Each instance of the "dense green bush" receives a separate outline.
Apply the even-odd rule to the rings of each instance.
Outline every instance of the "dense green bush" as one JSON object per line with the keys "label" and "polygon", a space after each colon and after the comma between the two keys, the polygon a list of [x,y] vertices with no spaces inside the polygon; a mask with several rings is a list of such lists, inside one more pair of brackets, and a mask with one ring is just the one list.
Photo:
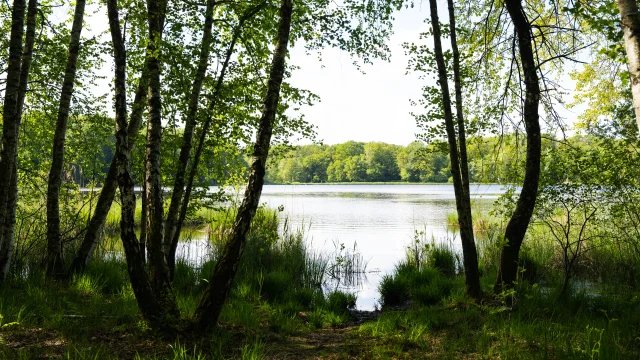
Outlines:
{"label": "dense green bush", "polygon": [[449,277],[444,275],[440,270],[429,267],[418,267],[413,264],[407,262],[403,262],[397,265],[393,274],[384,276],[379,286],[379,290],[381,297],[381,304],[384,306],[398,306],[410,302],[424,304],[433,304],[438,302],[451,294],[454,280]]}

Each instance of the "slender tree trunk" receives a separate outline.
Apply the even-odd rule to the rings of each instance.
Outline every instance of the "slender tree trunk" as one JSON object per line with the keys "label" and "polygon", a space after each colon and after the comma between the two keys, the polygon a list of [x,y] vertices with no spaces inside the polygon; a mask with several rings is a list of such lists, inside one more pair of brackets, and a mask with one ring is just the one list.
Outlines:
{"label": "slender tree trunk", "polygon": [[148,266],[152,286],[156,296],[166,307],[168,313],[174,315],[175,319],[179,319],[179,311],[171,288],[169,272],[164,254],[163,239],[163,222],[164,218],[163,199],[163,190],[161,184],[161,153],[162,127],[161,118],[162,114],[161,99],[161,46],[164,15],[166,11],[166,1],[148,0],[149,41],[147,50],[149,79],[148,102],[149,113],[148,122],[149,127],[146,154],[146,190],[148,205],[148,223],[147,232]]}
{"label": "slender tree trunk", "polygon": [[191,165],[184,194],[180,208],[180,213],[176,222],[171,241],[171,245],[168,252],[167,257],[171,272],[173,277],[173,269],[175,265],[175,257],[181,231],[187,212],[194,181],[197,173],[197,170],[204,146],[205,140],[213,119],[213,112],[217,103],[224,78],[237,41],[241,34],[245,22],[252,17],[262,8],[264,4],[260,4],[247,12],[241,17],[232,37],[213,93],[208,107],[206,120],[203,123],[197,147]]}
{"label": "slender tree trunk", "polygon": [[[16,214],[18,195],[18,173],[17,164],[18,160],[17,147],[14,155],[13,167],[10,184],[8,191],[6,208],[5,224],[0,237],[1,241],[0,248],[0,281],[4,280],[8,274],[14,247]],[[16,116],[16,134],[19,135],[19,132],[25,99],[28,86],[28,81],[33,54],[33,50],[35,41],[35,34],[37,10],[37,0],[29,0],[27,14],[27,23],[25,41],[20,72],[19,87]]]}
{"label": "slender tree trunk", "polygon": [[632,97],[636,119],[639,129],[640,127],[640,19],[637,0],[616,0],[620,15],[628,63],[632,93]]}
{"label": "slender tree trunk", "polygon": [[140,249],[146,264],[146,258],[147,250],[146,248],[147,244],[146,240],[147,236],[146,235],[148,219],[147,213],[148,209],[148,204],[146,192],[146,165],[143,169],[142,180],[141,203],[142,208],[141,209],[140,232]]}
{"label": "slender tree trunk", "polygon": [[505,244],[502,249],[499,269],[494,291],[498,293],[504,289],[512,286],[517,277],[518,255],[536,203],[540,172],[541,146],[541,138],[539,120],[539,110],[540,90],[532,43],[531,25],[528,21],[520,0],[505,0],[505,4],[514,25],[517,38],[526,91],[523,114],[527,135],[526,162],[525,175],[521,192],[514,211],[505,231]]}
{"label": "slender tree trunk", "polygon": [[459,151],[462,189],[461,203],[464,216],[459,216],[460,221],[461,235],[464,230],[466,240],[463,240],[463,253],[465,270],[467,293],[474,298],[480,298],[482,291],[480,285],[477,254],[473,230],[473,223],[471,207],[469,180],[468,160],[466,142],[466,134],[462,101],[462,84],[460,72],[460,56],[457,43],[457,34],[455,26],[455,9],[453,0],[448,0],[450,35],[453,57],[454,82],[455,86],[456,112]]}
{"label": "slender tree trunk", "polygon": [[144,317],[155,327],[161,327],[164,323],[163,319],[164,309],[154,295],[151,284],[148,278],[135,233],[134,215],[135,211],[135,203],[134,184],[130,173],[131,163],[131,147],[128,143],[130,139],[126,117],[126,54],[118,17],[117,0],[107,0],[107,7],[114,51],[115,69],[115,100],[116,122],[116,167],[121,199],[121,235],[132,286],[139,307]]}
{"label": "slender tree trunk", "polygon": [[173,278],[173,272],[175,264],[175,255],[171,251],[173,235],[176,230],[176,224],[184,191],[186,172],[191,153],[194,132],[196,125],[196,120],[203,81],[207,71],[212,37],[213,13],[216,1],[212,0],[207,0],[205,16],[205,21],[198,64],[193,83],[189,101],[178,164],[178,167],[175,174],[175,178],[171,200],[166,220],[164,237],[165,245],[165,252],[170,273],[170,277]]}
{"label": "slender tree trunk", "polygon": [[[481,293],[477,260],[477,256],[473,234],[469,194],[468,189],[468,178],[465,185],[463,179],[454,123],[446,68],[441,41],[441,33],[437,10],[437,0],[429,0],[434,40],[434,49],[438,71],[438,81],[441,87],[445,124],[448,140],[451,166],[458,217],[459,221],[465,272],[465,285],[467,294],[474,298],[480,297]],[[464,126],[462,116],[460,83],[459,74],[459,62],[453,66],[458,72],[458,76],[456,80],[456,94],[458,103],[460,107],[458,115],[458,126],[462,125],[462,137],[464,133]],[[468,176],[467,164],[463,163],[464,167]],[[452,37],[452,44],[456,44],[455,37]],[[466,146],[465,148],[465,161],[466,159]],[[450,14],[454,9],[450,8]],[[451,13],[450,17],[455,16]]]}
{"label": "slender tree trunk", "polygon": [[59,276],[64,272],[62,254],[62,241],[60,229],[59,198],[64,163],[65,139],[71,101],[76,75],[76,70],[79,51],[85,4],[85,0],[77,0],[72,27],[66,68],[60,98],[52,151],[52,163],[48,178],[47,199],[47,272],[48,276]]}
{"label": "slender tree trunk", "polygon": [[[92,217],[87,228],[81,244],[72,263],[70,271],[74,273],[84,272],[99,242],[100,236],[113,201],[118,185],[116,157],[114,156],[104,182]],[[142,72],[135,96],[132,110],[128,127],[128,142],[127,140],[128,151],[132,151],[141,125],[144,109],[143,103],[146,99],[146,93],[148,84],[146,67]]]}
{"label": "slender tree trunk", "polygon": [[11,221],[11,212],[8,206],[11,185],[16,159],[18,140],[18,109],[21,74],[21,61],[23,46],[22,41],[24,30],[25,4],[24,0],[14,0],[12,10],[12,16],[8,65],[3,108],[2,148],[0,152],[0,243],[1,249],[5,248],[4,234],[7,220]]}
{"label": "slender tree trunk", "polygon": [[264,106],[258,129],[246,192],[235,221],[232,235],[216,264],[207,288],[194,315],[195,327],[203,332],[216,325],[221,311],[232,284],[246,242],[246,238],[252,220],[257,209],[264,181],[265,170],[272,133],[272,128],[278,105],[281,85],[283,80],[288,43],[291,25],[292,0],[281,0],[280,19],[278,33],[278,37],[273,56]]}

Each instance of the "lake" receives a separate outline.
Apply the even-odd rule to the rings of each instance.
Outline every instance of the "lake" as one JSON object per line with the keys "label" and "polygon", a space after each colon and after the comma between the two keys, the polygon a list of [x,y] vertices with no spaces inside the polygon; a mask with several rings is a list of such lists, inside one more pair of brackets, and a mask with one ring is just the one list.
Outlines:
{"label": "lake", "polygon": [[[404,257],[406,247],[412,242],[416,230],[432,235],[438,242],[453,238],[458,249],[460,241],[447,225],[447,215],[455,211],[454,191],[452,184],[346,185],[319,184],[315,185],[265,185],[261,201],[273,209],[283,205],[284,209],[281,216],[286,217],[290,229],[303,229],[312,248],[330,254],[336,253],[336,244],[344,244],[346,248],[352,248],[356,243],[356,249],[368,263],[366,281],[357,289],[346,289],[357,292],[358,298],[357,305],[359,310],[372,310],[378,301],[377,287],[382,276],[393,271],[394,265]],[[488,211],[496,198],[504,191],[502,185],[471,185],[471,192],[474,208]]]}
{"label": "lake", "polygon": [[[455,212],[455,199],[453,186],[449,184],[345,185],[315,184],[311,185],[264,185],[261,202],[271,208],[283,206],[284,210],[281,214],[281,228],[286,221],[290,231],[302,230],[311,249],[334,257],[341,244],[347,249],[355,249],[367,264],[366,277],[359,285],[341,289],[358,293],[357,308],[361,310],[373,310],[378,302],[378,285],[383,275],[391,273],[398,262],[404,258],[406,249],[412,242],[416,231],[424,231],[428,239],[432,237],[437,241],[452,241],[455,249],[460,249],[459,239],[455,230],[447,226],[447,215]],[[190,241],[181,242],[177,250],[177,256],[196,266],[203,262],[210,251],[206,235],[191,234]],[[470,185],[473,208],[483,212],[489,211],[495,199],[504,192],[504,185]]]}

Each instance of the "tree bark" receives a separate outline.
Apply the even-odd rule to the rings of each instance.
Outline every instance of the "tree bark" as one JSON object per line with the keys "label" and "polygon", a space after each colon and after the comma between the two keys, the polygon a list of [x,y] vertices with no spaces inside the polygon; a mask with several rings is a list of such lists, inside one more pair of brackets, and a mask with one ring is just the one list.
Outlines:
{"label": "tree bark", "polygon": [[[479,298],[481,294],[476,249],[473,234],[470,201],[468,186],[468,179],[463,180],[463,172],[468,177],[468,170],[466,160],[466,147],[465,142],[460,143],[464,146],[464,161],[462,165],[455,130],[446,68],[441,41],[441,33],[437,10],[437,0],[429,0],[434,42],[434,50],[438,71],[438,81],[441,86],[445,125],[448,141],[455,197],[460,229],[460,235],[462,244],[465,275],[465,286],[467,294],[474,298]],[[456,90],[459,132],[460,136],[464,136],[464,125],[462,115],[461,85],[459,71],[459,55],[458,61],[454,63],[454,71],[457,72],[456,83]],[[455,40],[455,24],[452,23],[452,43],[457,51],[457,44]],[[450,19],[454,17],[452,4],[449,5]]]}
{"label": "tree bark", "polygon": [[117,159],[115,163],[121,199],[121,236],[127,262],[128,271],[135,296],[143,317],[150,322],[152,328],[159,329],[167,325],[167,313],[161,302],[155,297],[152,286],[145,268],[143,256],[136,238],[134,218],[136,202],[134,191],[134,184],[131,174],[131,145],[127,144],[132,139],[129,133],[130,126],[127,126],[126,113],[126,53],[118,19],[117,0],[107,0],[107,7],[114,51],[115,69],[115,99],[116,121],[116,155]]}
{"label": "tree bark", "polygon": [[186,172],[191,153],[193,139],[200,96],[204,79],[207,71],[212,37],[213,13],[216,1],[212,0],[207,0],[207,4],[205,14],[205,20],[198,64],[194,79],[190,96],[180,152],[175,178],[171,200],[166,220],[164,237],[165,245],[165,252],[170,273],[170,277],[173,278],[173,271],[175,264],[175,254],[171,252],[173,235],[176,230],[176,224],[184,191]]}
{"label": "tree bark", "polygon": [[5,233],[5,228],[8,220],[11,216],[11,212],[8,206],[10,190],[16,160],[18,137],[18,108],[20,88],[21,72],[21,59],[23,47],[22,41],[24,30],[25,4],[25,0],[14,0],[12,10],[11,30],[9,48],[9,55],[3,107],[3,121],[2,148],[0,151],[0,241],[0,245],[4,250],[5,245],[2,238]]}
{"label": "tree bark", "polygon": [[177,320],[179,316],[179,310],[172,291],[169,273],[164,254],[163,233],[164,210],[163,205],[163,190],[161,184],[161,153],[162,129],[161,84],[160,80],[161,74],[161,47],[163,25],[166,8],[166,0],[147,0],[149,28],[149,41],[147,49],[147,60],[149,77],[148,104],[148,123],[149,127],[146,154],[146,190],[148,205],[147,245],[148,253],[148,267],[150,275],[150,280],[156,296],[170,314],[174,315]]}
{"label": "tree bark", "polygon": [[638,8],[637,0],[617,0],[616,2],[619,10],[625,45],[627,56],[632,93],[633,104],[638,128],[640,128],[640,18]]}
{"label": "tree bark", "polygon": [[257,209],[264,181],[265,170],[272,133],[272,128],[276,113],[279,100],[280,90],[284,75],[286,57],[291,25],[292,0],[281,0],[278,37],[273,56],[265,100],[254,147],[252,164],[250,170],[247,188],[233,227],[233,233],[216,264],[207,288],[194,315],[194,326],[201,331],[205,331],[216,325],[221,311],[230,289],[242,255],[250,225]]}
{"label": "tree bark", "polygon": [[523,114],[527,136],[526,161],[525,175],[520,195],[517,201],[515,210],[507,225],[505,232],[505,244],[502,249],[498,274],[494,288],[495,293],[501,293],[503,289],[512,287],[517,276],[518,258],[520,249],[536,204],[540,173],[541,145],[541,138],[539,120],[539,112],[540,90],[532,43],[531,26],[526,16],[520,0],[505,0],[505,4],[514,25],[517,38],[525,85],[525,96]]}
{"label": "tree bark", "polygon": [[62,241],[60,229],[59,198],[64,163],[65,139],[72,94],[73,94],[83,21],[85,0],[77,0],[72,27],[67,62],[60,98],[52,151],[52,165],[49,173],[47,193],[47,272],[48,276],[60,276],[64,273],[62,254]]}
{"label": "tree bark", "polygon": [[[70,270],[71,273],[79,273],[85,270],[99,242],[100,236],[113,201],[118,184],[116,157],[114,156],[104,182],[92,217],[87,228],[81,244],[72,263]],[[148,83],[146,67],[142,72],[136,92],[127,132],[128,139],[127,144],[129,153],[133,150],[136,138],[139,131],[142,120],[144,109],[143,103],[146,99],[146,94]]]}
{"label": "tree bark", "polygon": [[227,50],[223,64],[215,86],[207,111],[207,116],[202,126],[198,143],[191,165],[180,209],[180,213],[175,224],[175,229],[171,241],[171,245],[168,252],[167,257],[171,273],[173,277],[173,268],[175,265],[175,257],[177,248],[179,241],[181,229],[185,219],[191,194],[199,163],[204,147],[205,140],[213,119],[213,112],[217,103],[224,78],[234,51],[235,46],[243,28],[245,22],[256,14],[263,6],[263,3],[246,12],[241,18],[232,36],[230,44]]}
{"label": "tree bark", "polygon": [[[6,209],[5,224],[0,237],[1,241],[0,246],[0,281],[5,279],[9,271],[15,240],[15,225],[18,194],[18,175],[17,170],[18,154],[17,149],[14,153],[13,167],[9,189],[8,189]],[[35,40],[35,34],[37,10],[37,0],[29,0],[27,14],[27,22],[24,49],[23,50],[20,71],[19,88],[16,115],[16,135],[19,135],[20,127],[24,104],[26,96]]]}
{"label": "tree bark", "polygon": [[474,298],[479,298],[482,293],[480,285],[477,254],[473,230],[473,224],[470,195],[468,161],[466,142],[466,134],[462,101],[462,84],[460,70],[460,56],[457,41],[455,22],[455,9],[453,0],[448,0],[450,35],[452,49],[456,105],[456,113],[462,189],[461,204],[463,216],[459,214],[459,218],[461,233],[461,239],[463,236],[467,239],[462,241],[467,293]]}

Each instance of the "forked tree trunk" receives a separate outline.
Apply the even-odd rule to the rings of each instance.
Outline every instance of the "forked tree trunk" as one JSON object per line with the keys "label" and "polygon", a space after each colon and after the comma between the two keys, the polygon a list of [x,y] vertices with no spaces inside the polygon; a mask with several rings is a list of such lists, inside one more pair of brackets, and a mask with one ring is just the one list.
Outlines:
{"label": "forked tree trunk", "polygon": [[[11,216],[8,206],[9,194],[16,160],[18,137],[18,107],[20,87],[21,71],[21,62],[23,46],[22,41],[24,30],[25,4],[25,0],[14,0],[12,10],[11,30],[9,48],[9,55],[5,88],[3,110],[2,147],[0,151],[0,239],[5,233],[5,227],[7,223],[7,218]],[[4,247],[4,241],[0,241],[0,246]]]}
{"label": "forked tree trunk", "polygon": [[166,0],[147,0],[149,31],[149,40],[147,50],[147,60],[149,77],[148,104],[148,130],[146,154],[146,190],[148,205],[147,245],[148,253],[148,267],[150,280],[156,296],[159,300],[176,319],[179,317],[179,312],[171,286],[169,273],[164,254],[163,239],[164,232],[163,227],[164,216],[163,201],[163,190],[161,184],[161,154],[162,130],[161,81],[161,47],[163,25],[166,8]]}
{"label": "forked tree trunk", "polygon": [[494,289],[496,293],[502,292],[503,289],[512,287],[517,275],[519,252],[534,210],[537,196],[540,172],[541,148],[541,138],[539,120],[539,112],[540,90],[532,43],[531,25],[528,21],[520,0],[505,0],[505,4],[514,25],[517,38],[525,85],[525,96],[523,114],[527,134],[526,165],[525,174],[521,192],[514,211],[507,225],[505,232],[505,244],[501,250],[500,266]]}
{"label": "forked tree trunk", "polygon": [[632,93],[632,97],[635,114],[639,130],[640,128],[640,18],[638,8],[637,0],[617,0],[616,2],[619,10],[625,45],[627,56]]}
{"label": "forked tree trunk", "polygon": [[281,85],[283,80],[288,43],[291,25],[292,0],[281,0],[280,17],[277,42],[275,48],[270,70],[266,96],[254,147],[253,156],[248,182],[243,201],[239,209],[233,228],[233,232],[220,257],[217,261],[207,288],[194,315],[194,326],[201,331],[205,331],[216,325],[221,311],[230,289],[242,255],[250,225],[257,209],[264,181],[265,169],[272,133],[272,128],[278,105]]}
{"label": "forked tree trunk", "polygon": [[[0,238],[0,281],[5,279],[9,271],[15,240],[15,227],[18,193],[18,171],[17,167],[18,157],[17,151],[13,154],[14,158],[12,174],[7,196],[5,223]],[[37,0],[29,0],[27,14],[27,22],[25,40],[20,71],[19,87],[16,116],[16,134],[19,135],[20,127],[27,90],[31,64],[33,57],[33,50],[35,41],[35,37],[37,9]]]}
{"label": "forked tree trunk", "polygon": [[73,94],[83,21],[85,0],[77,0],[75,9],[65,73],[62,86],[52,150],[52,163],[48,178],[47,199],[47,272],[48,276],[61,276],[64,272],[62,254],[62,241],[60,228],[59,198],[64,162],[65,140],[72,95]]}
{"label": "forked tree trunk", "polygon": [[127,262],[128,271],[135,296],[143,317],[149,321],[153,328],[160,329],[166,325],[166,310],[155,296],[147,274],[138,242],[136,238],[134,218],[136,204],[133,180],[131,176],[131,146],[127,143],[132,139],[129,135],[126,117],[126,54],[118,17],[117,0],[107,0],[107,8],[114,52],[115,68],[115,99],[116,121],[116,169],[121,199],[121,237]]}
{"label": "forked tree trunk", "polygon": [[462,239],[462,231],[464,231],[466,240],[462,240],[463,246],[463,259],[465,268],[466,288],[469,295],[476,299],[481,296],[482,291],[480,286],[477,251],[474,238],[470,194],[469,179],[468,160],[466,142],[466,134],[462,101],[462,83],[460,71],[460,56],[457,41],[457,34],[455,26],[455,8],[453,0],[448,0],[450,35],[452,49],[456,105],[456,114],[462,188],[461,206],[463,211],[464,217],[459,215],[459,219]]}
{"label": "forked tree trunk", "polygon": [[[182,227],[186,216],[195,177],[204,146],[205,140],[211,124],[213,116],[212,114],[215,108],[226,73],[238,39],[241,34],[245,21],[253,17],[263,5],[259,5],[243,15],[235,29],[216,83],[207,111],[207,116],[202,126],[198,143],[191,165],[180,207],[180,211],[173,225],[174,229],[171,233],[171,238],[165,239],[170,242],[166,255],[171,277],[172,279],[175,267],[176,253]],[[182,183],[180,189],[184,184],[184,177]],[[167,226],[169,226],[169,220],[167,220]],[[172,197],[172,205],[174,200]]]}
{"label": "forked tree trunk", "polygon": [[[79,273],[85,270],[99,242],[100,236],[113,201],[118,185],[116,157],[114,156],[104,182],[92,217],[87,228],[81,244],[72,263],[70,270],[71,273]],[[145,102],[148,84],[146,67],[142,72],[136,92],[127,131],[128,135],[128,142],[127,140],[128,151],[132,151],[141,125],[144,109],[143,103]]]}
{"label": "forked tree trunk", "polygon": [[192,144],[202,87],[209,63],[209,57],[212,37],[213,15],[214,9],[216,2],[213,0],[207,0],[206,5],[205,20],[198,63],[191,90],[180,152],[170,204],[166,220],[164,237],[165,245],[165,252],[170,273],[172,279],[175,260],[175,256],[171,251],[172,243],[184,190],[187,168],[191,153]]}
{"label": "forked tree trunk", "polygon": [[[479,279],[477,256],[473,234],[468,181],[463,181],[463,172],[468,176],[468,165],[466,161],[466,141],[459,144],[464,147],[464,161],[462,164],[457,142],[448,83],[447,72],[441,41],[441,33],[437,10],[437,0],[429,0],[434,41],[434,50],[438,71],[438,81],[441,86],[445,125],[448,140],[452,175],[462,244],[465,275],[465,286],[467,294],[474,298],[479,298],[481,294]],[[456,93],[458,109],[458,121],[460,136],[464,136],[464,127],[461,104],[461,85],[459,73],[459,59],[453,64],[457,74],[456,81]],[[455,24],[452,24],[452,43],[457,51],[457,44],[455,38]],[[454,17],[452,5],[450,3],[450,18]]]}

